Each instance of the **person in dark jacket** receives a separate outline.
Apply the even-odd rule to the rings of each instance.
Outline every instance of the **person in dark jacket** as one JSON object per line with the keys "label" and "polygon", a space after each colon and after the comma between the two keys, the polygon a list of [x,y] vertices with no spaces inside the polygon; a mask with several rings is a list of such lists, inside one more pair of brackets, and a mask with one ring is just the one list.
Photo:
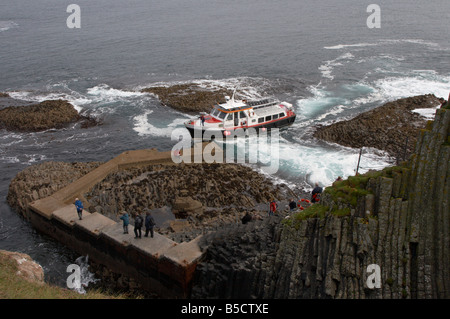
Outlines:
{"label": "person in dark jacket", "polygon": [[243,225],[244,224],[245,224],[251,221],[252,219],[252,217],[248,211],[241,220]]}
{"label": "person in dark jacket", "polygon": [[144,236],[147,237],[148,237],[148,233],[150,232],[152,239],[154,236],[154,227],[156,223],[155,222],[153,216],[152,216],[150,211],[147,210],[146,214],[145,223],[146,231]]}
{"label": "person in dark jacket", "polygon": [[128,234],[129,217],[128,213],[124,211],[122,216],[120,218],[123,222],[123,226],[124,234]]}
{"label": "person in dark jacket", "polygon": [[315,187],[312,192],[311,201],[313,203],[319,202],[320,198],[320,194],[322,193],[322,186],[321,188],[317,182],[315,185]]}
{"label": "person in dark jacket", "polygon": [[290,211],[293,211],[297,209],[297,203],[293,200],[295,199],[291,199],[289,205]]}
{"label": "person in dark jacket", "polygon": [[135,218],[135,223],[134,228],[135,238],[141,238],[142,233],[141,229],[143,224],[143,220],[142,216],[138,213]]}
{"label": "person in dark jacket", "polygon": [[76,207],[77,213],[80,220],[82,220],[82,215],[83,207],[84,209],[82,202],[78,199],[80,198],[76,198],[74,203]]}

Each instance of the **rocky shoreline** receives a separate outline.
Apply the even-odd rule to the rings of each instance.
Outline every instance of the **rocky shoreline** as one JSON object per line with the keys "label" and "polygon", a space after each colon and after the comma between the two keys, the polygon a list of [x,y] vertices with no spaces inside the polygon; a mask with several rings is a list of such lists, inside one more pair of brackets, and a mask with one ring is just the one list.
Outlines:
{"label": "rocky shoreline", "polygon": [[445,103],[444,99],[435,96],[431,94],[417,96],[401,99],[387,103],[370,111],[361,114],[350,120],[338,122],[327,126],[321,126],[317,128],[313,135],[316,138],[354,148],[373,147],[387,152],[394,157],[403,157],[404,154],[408,155],[412,153],[416,144],[418,131],[426,126],[427,120],[418,114],[411,111],[420,108],[434,108]]}
{"label": "rocky shoreline", "polygon": [[209,112],[214,104],[225,102],[225,96],[232,96],[233,92],[230,90],[224,88],[216,89],[205,89],[194,83],[188,83],[184,84],[179,84],[166,87],[165,86],[151,87],[142,89],[141,92],[154,94],[160,100],[161,104],[172,108],[176,110],[188,113]]}
{"label": "rocky shoreline", "polygon": [[100,120],[86,115],[82,115],[78,113],[72,104],[64,100],[48,100],[38,103],[27,101],[13,99],[6,93],[1,93],[0,98],[0,129],[4,129],[12,131],[25,132],[34,132],[52,129],[60,129],[72,123],[81,122],[81,128],[86,128],[102,124]]}

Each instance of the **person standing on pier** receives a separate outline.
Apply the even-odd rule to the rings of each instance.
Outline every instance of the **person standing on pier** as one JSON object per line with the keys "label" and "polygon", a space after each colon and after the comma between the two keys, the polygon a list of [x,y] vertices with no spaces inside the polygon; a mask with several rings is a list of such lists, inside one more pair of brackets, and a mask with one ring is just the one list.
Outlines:
{"label": "person standing on pier", "polygon": [[141,238],[142,233],[141,229],[143,224],[143,219],[140,215],[138,212],[135,218],[135,223],[134,228],[135,238]]}
{"label": "person standing on pier", "polygon": [[78,199],[80,198],[76,198],[74,203],[76,207],[77,213],[80,220],[82,220],[82,215],[83,207],[84,209],[82,202]]}
{"label": "person standing on pier", "polygon": [[123,226],[124,234],[128,234],[129,217],[127,212],[124,211],[122,217],[121,215],[120,219],[123,220]]}
{"label": "person standing on pier", "polygon": [[146,214],[145,223],[146,231],[144,236],[147,237],[149,232],[151,233],[151,238],[155,237],[154,236],[154,229],[155,223],[154,219],[149,210],[147,210]]}

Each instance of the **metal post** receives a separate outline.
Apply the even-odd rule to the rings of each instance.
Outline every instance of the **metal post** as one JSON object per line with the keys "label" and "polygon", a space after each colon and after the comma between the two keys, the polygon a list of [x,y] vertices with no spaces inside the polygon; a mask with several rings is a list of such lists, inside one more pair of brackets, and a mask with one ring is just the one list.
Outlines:
{"label": "metal post", "polygon": [[362,153],[362,147],[360,150],[358,162],[356,170],[356,172],[355,176],[358,175],[359,166],[360,164],[360,160]]}

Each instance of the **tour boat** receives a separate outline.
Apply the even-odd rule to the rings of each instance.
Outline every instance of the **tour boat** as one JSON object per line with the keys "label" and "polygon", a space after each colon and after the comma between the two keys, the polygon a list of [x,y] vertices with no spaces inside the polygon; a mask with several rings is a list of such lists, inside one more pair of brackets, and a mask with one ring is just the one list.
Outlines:
{"label": "tour boat", "polygon": [[231,135],[236,135],[237,131],[242,132],[246,132],[253,129],[258,133],[262,131],[268,131],[274,128],[284,128],[293,124],[296,117],[292,104],[285,102],[280,102],[274,99],[264,99],[252,101],[242,100],[234,100],[234,93],[232,97],[225,97],[227,102],[215,105],[210,113],[202,112],[197,118],[188,120],[184,124],[189,131],[192,137],[200,137],[204,139],[218,138],[221,134],[224,138]]}

